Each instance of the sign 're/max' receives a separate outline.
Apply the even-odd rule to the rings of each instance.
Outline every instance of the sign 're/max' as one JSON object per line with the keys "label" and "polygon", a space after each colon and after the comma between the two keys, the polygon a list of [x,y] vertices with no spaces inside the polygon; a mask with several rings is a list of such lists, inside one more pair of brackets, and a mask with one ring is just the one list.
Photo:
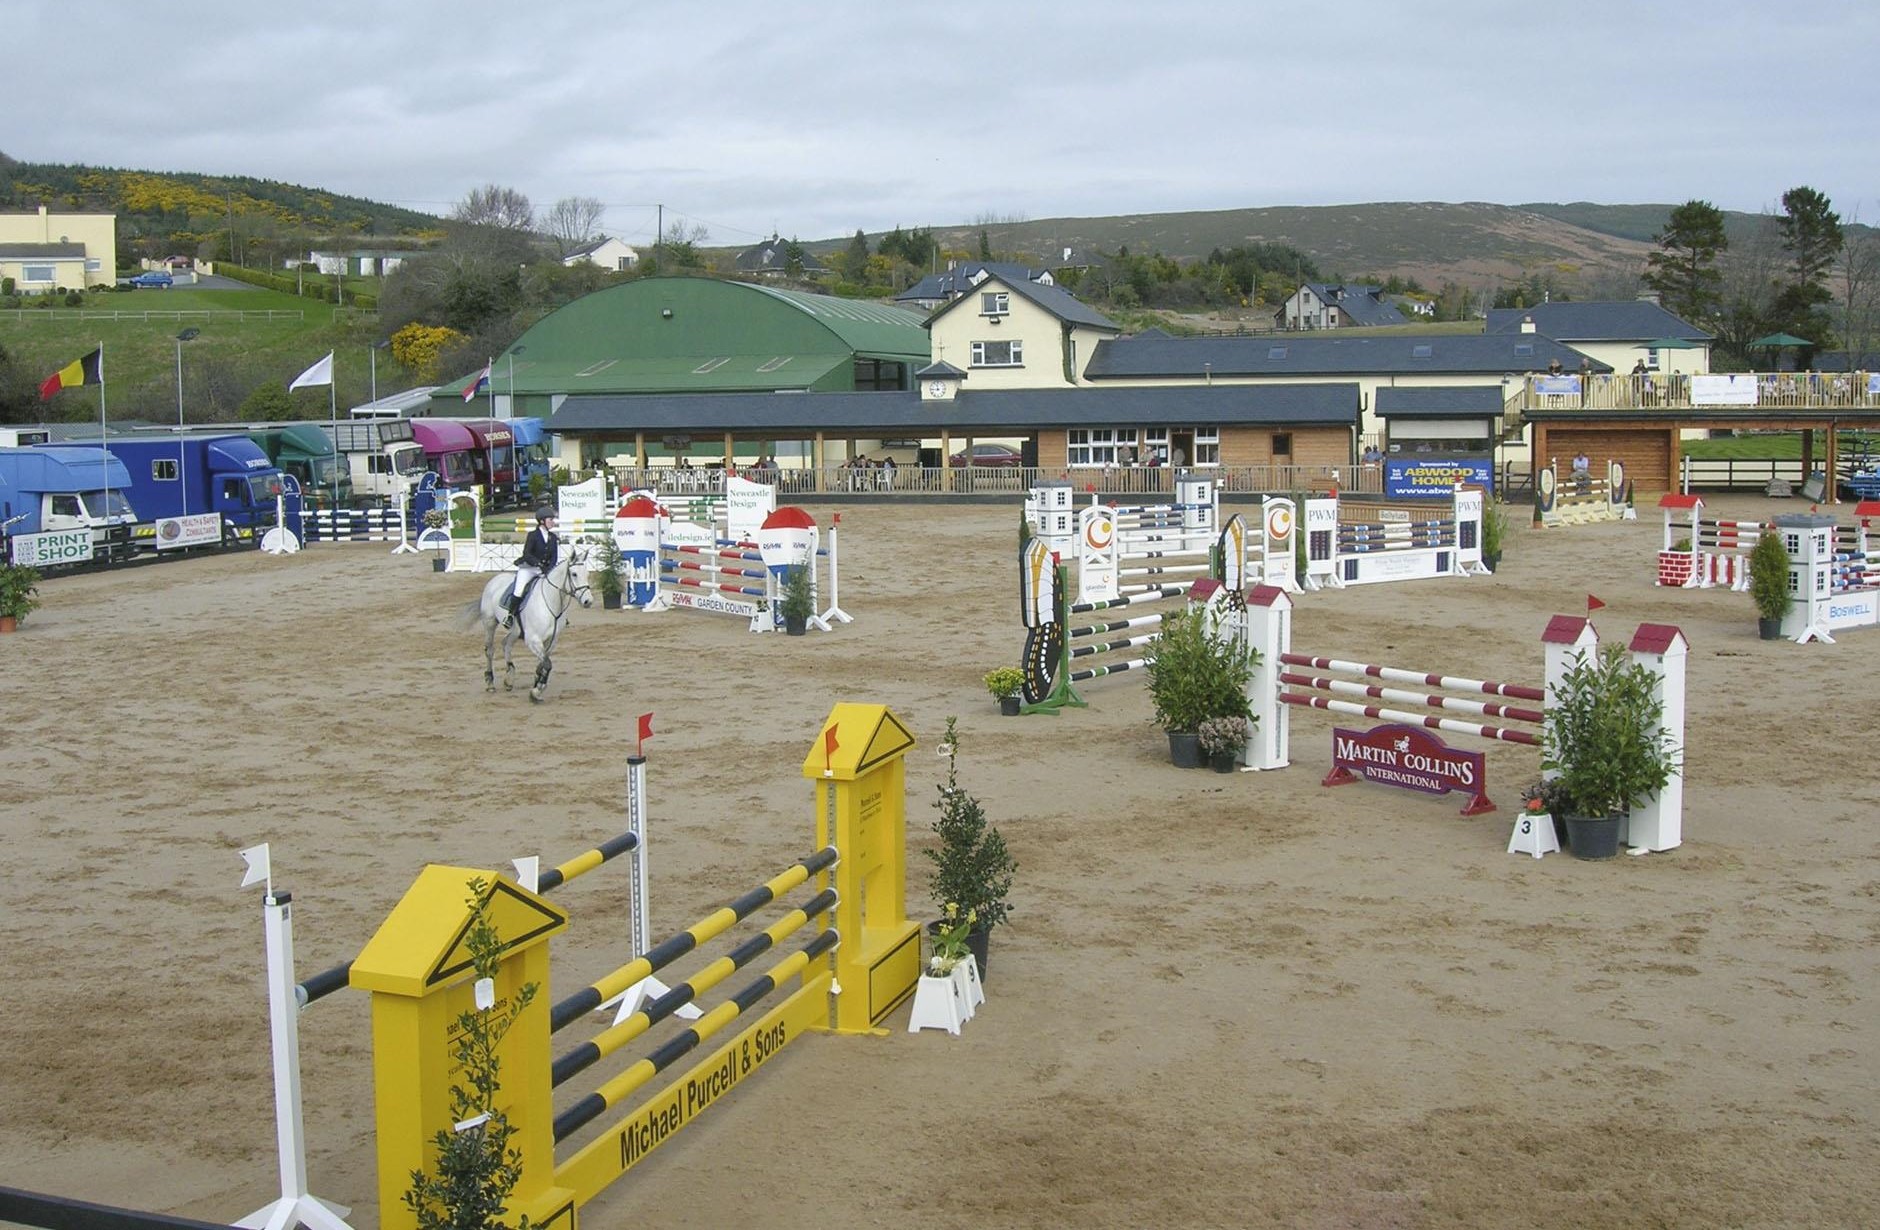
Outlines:
{"label": "sign 're/max'", "polygon": [[1338,728],[1333,731],[1333,770],[1323,785],[1346,785],[1361,778],[1380,784],[1438,795],[1461,790],[1471,796],[1460,814],[1477,815],[1496,810],[1485,794],[1485,754],[1452,748],[1427,729],[1403,724],[1389,724],[1362,731]]}

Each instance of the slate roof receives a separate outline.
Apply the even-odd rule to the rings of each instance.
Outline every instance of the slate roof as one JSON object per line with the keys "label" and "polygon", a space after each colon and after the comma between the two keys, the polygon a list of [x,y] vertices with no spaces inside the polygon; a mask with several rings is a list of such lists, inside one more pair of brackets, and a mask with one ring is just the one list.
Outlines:
{"label": "slate roof", "polygon": [[[1103,340],[1097,345],[1085,373],[1085,379],[1154,379],[1224,377],[1384,376],[1446,374],[1498,375],[1545,371],[1550,361],[1558,359],[1564,368],[1575,370],[1586,355],[1539,334],[1477,334],[1340,337],[1335,335],[1290,333],[1268,337],[1186,338],[1144,335]],[[1593,372],[1612,372],[1611,366],[1595,360],[1588,365]]]}
{"label": "slate roof", "polygon": [[85,246],[81,243],[0,243],[0,259],[83,259],[86,255]]}
{"label": "slate roof", "polygon": [[[738,253],[735,259],[735,266],[738,271],[761,273],[768,272],[781,273],[787,271],[788,243],[773,233],[772,237]],[[811,253],[804,249],[801,253],[801,266],[804,274],[826,272],[827,266]]]}
{"label": "slate roof", "polygon": [[1339,309],[1356,326],[1382,326],[1403,324],[1407,322],[1396,306],[1382,299],[1383,288],[1369,285],[1313,283],[1308,281],[1304,287],[1311,289],[1320,300]]}
{"label": "slate roof", "polygon": [[[1008,279],[995,273],[975,287],[975,294],[995,285],[1027,300],[1067,323],[1083,325],[1112,332],[1121,332],[1119,326],[1072,295],[1056,287],[1021,279]],[[939,307],[926,321],[929,331],[938,319],[964,304],[968,312],[977,312],[979,302],[971,294]]]}
{"label": "slate roof", "polygon": [[545,424],[553,432],[625,430],[664,431],[858,431],[879,429],[892,434],[933,434],[938,428],[1020,430],[1075,426],[1248,424],[1356,426],[1360,410],[1358,385],[1342,383],[1123,389],[1064,389],[965,391],[939,409],[913,392],[722,394],[573,395]]}
{"label": "slate roof", "polygon": [[1500,417],[1504,410],[1503,394],[1497,386],[1477,386],[1383,388],[1376,391],[1373,404],[1374,412],[1381,418],[1447,418]]}
{"label": "slate roof", "polygon": [[942,302],[974,290],[974,277],[983,270],[1012,282],[1020,280],[1032,283],[1049,271],[1011,262],[991,262],[973,261],[960,263],[951,269],[928,275],[906,290],[892,297],[894,301]]}
{"label": "slate roof", "polygon": [[1644,300],[1601,302],[1550,302],[1520,309],[1490,309],[1484,332],[1494,334],[1519,332],[1524,318],[1532,317],[1537,334],[1565,342],[1638,342],[1661,338],[1678,338],[1698,342],[1710,342],[1713,336],[1692,325],[1657,304]]}

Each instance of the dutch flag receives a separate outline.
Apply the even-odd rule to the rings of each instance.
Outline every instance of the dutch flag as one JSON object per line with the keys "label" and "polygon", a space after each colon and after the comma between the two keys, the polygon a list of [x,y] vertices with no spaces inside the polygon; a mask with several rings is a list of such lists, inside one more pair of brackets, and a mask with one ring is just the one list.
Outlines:
{"label": "dutch flag", "polygon": [[477,375],[462,391],[462,397],[465,402],[470,402],[480,393],[488,389],[491,382],[491,364],[487,364]]}

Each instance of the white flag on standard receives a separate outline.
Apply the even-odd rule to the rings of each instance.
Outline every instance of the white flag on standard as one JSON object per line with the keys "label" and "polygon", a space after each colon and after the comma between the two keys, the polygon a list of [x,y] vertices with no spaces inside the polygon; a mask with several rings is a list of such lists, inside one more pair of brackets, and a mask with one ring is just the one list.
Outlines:
{"label": "white flag on standard", "polygon": [[311,386],[332,385],[333,351],[304,371],[289,384],[288,391]]}

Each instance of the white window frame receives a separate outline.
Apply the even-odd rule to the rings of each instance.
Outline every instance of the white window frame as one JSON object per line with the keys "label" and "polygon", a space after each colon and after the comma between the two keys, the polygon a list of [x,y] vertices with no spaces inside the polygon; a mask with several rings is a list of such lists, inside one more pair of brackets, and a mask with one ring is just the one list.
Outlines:
{"label": "white window frame", "polygon": [[49,285],[57,282],[57,266],[50,264],[23,264],[20,280],[20,284]]}
{"label": "white window frame", "polygon": [[1218,467],[1220,463],[1219,426],[1204,427],[1198,426],[1194,430],[1193,463],[1195,467]]}
{"label": "white window frame", "polygon": [[1000,316],[1009,314],[1010,310],[1009,299],[1009,292],[1003,291],[981,292],[981,306],[980,315],[985,316]]}
{"label": "white window frame", "polygon": [[1134,427],[1072,428],[1067,430],[1066,466],[1073,468],[1096,468],[1116,465],[1119,450],[1125,447],[1135,449],[1138,438],[1138,429]]}
{"label": "white window frame", "polygon": [[[1012,339],[1008,341],[972,341],[971,346],[971,354],[970,365],[975,368],[1010,367],[1014,368],[1024,366],[1022,346],[1023,339]],[[1004,362],[988,361],[987,354],[990,347],[1003,347],[1008,357]]]}

